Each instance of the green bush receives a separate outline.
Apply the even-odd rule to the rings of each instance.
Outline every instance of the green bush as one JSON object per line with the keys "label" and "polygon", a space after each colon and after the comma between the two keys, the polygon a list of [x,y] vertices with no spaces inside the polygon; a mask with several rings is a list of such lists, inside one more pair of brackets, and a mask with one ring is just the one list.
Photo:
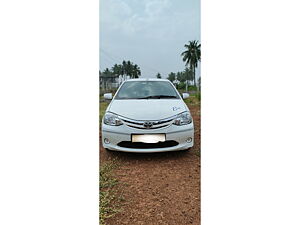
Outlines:
{"label": "green bush", "polygon": [[104,102],[100,102],[100,107],[99,118],[100,116],[99,121],[101,125],[101,123],[102,119],[105,113],[107,106],[108,108],[109,102],[103,101]]}
{"label": "green bush", "polygon": [[201,92],[200,91],[196,93],[196,97],[198,100],[199,102],[201,99]]}
{"label": "green bush", "polygon": [[188,91],[197,91],[197,87],[195,86],[188,86]]}
{"label": "green bush", "polygon": [[[177,88],[180,92],[181,91],[185,92],[186,90],[186,84],[184,82],[180,82],[177,86]],[[197,86],[189,85],[188,87],[188,91],[198,91]]]}
{"label": "green bush", "polygon": [[180,82],[177,86],[177,88],[178,90],[183,89],[185,90],[186,85],[184,84],[186,83]]}

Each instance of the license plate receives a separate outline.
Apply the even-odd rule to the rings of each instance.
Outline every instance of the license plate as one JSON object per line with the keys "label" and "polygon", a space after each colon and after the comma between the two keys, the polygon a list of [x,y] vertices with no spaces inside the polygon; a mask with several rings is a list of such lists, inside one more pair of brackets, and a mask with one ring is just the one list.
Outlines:
{"label": "license plate", "polygon": [[137,134],[133,134],[131,140],[132,138],[132,142],[136,142],[149,143],[153,143],[164,142],[166,139],[166,135],[164,134],[141,134],[143,135]]}

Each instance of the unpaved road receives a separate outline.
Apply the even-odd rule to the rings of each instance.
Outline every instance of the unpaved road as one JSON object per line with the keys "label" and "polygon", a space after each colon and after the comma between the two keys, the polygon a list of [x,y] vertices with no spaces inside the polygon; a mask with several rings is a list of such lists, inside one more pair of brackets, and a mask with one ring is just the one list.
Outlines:
{"label": "unpaved road", "polygon": [[189,107],[194,119],[195,129],[195,144],[193,148],[187,152],[173,152],[159,153],[141,154],[118,152],[108,152],[100,145],[100,163],[117,157],[121,164],[115,172],[117,179],[122,183],[126,183],[122,187],[125,203],[121,212],[106,221],[109,225],[128,224],[132,225],[139,224],[151,225],[168,224],[180,225],[191,224],[200,224],[200,158],[196,153],[200,148],[200,112],[199,105],[194,105]]}

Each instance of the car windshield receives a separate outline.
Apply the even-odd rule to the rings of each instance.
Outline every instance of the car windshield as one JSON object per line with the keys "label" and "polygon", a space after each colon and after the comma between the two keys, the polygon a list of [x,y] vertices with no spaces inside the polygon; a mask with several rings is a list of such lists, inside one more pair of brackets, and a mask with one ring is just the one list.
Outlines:
{"label": "car windshield", "polygon": [[173,99],[178,99],[179,97],[175,89],[169,82],[165,81],[128,81],[130,82],[125,82],[121,87],[116,96],[115,99],[160,99],[164,98]]}

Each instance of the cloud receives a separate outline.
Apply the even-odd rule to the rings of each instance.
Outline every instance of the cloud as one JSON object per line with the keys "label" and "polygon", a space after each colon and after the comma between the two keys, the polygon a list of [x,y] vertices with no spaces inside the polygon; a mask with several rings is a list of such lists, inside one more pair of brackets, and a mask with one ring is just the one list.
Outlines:
{"label": "cloud", "polygon": [[110,30],[116,31],[117,30],[123,34],[131,36],[142,32],[147,33],[149,27],[158,23],[161,22],[163,17],[166,17],[165,12],[171,5],[170,0],[150,0],[130,1],[131,5],[121,0],[102,0],[100,7],[100,15],[101,19],[100,22],[103,26]]}
{"label": "cloud", "polygon": [[103,25],[103,26],[113,30],[116,30],[121,28],[123,23],[132,15],[132,10],[130,6],[125,2],[121,0],[102,0],[100,6],[100,26]]}
{"label": "cloud", "polygon": [[200,15],[198,7],[199,5],[198,0],[191,0],[187,1],[179,0],[100,0],[100,48],[109,53],[110,57],[100,52],[100,68],[109,68],[115,63],[124,59],[130,60],[139,65],[142,70],[143,76],[155,76],[154,71],[148,68],[154,68],[165,75],[171,71],[180,71],[184,69],[184,64],[180,55],[184,48],[184,44],[190,40],[199,39],[200,31],[199,26]]}
{"label": "cloud", "polygon": [[171,5],[169,0],[153,0],[151,1],[147,1],[145,7],[145,12],[148,17],[153,17],[161,15],[164,11],[166,9]]}

